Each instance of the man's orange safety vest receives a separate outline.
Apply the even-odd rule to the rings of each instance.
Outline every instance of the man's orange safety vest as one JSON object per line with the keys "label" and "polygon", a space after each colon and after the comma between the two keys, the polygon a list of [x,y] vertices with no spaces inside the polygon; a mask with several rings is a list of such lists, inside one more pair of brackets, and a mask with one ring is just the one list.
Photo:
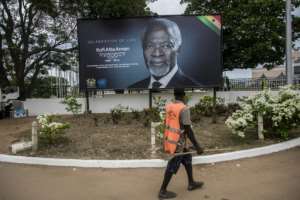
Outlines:
{"label": "man's orange safety vest", "polygon": [[186,107],[183,103],[179,102],[173,102],[175,103],[170,103],[166,105],[166,117],[165,122],[164,141],[164,148],[165,152],[172,154],[174,154],[176,150],[178,143],[182,133],[184,132],[180,128],[180,114],[182,110]]}

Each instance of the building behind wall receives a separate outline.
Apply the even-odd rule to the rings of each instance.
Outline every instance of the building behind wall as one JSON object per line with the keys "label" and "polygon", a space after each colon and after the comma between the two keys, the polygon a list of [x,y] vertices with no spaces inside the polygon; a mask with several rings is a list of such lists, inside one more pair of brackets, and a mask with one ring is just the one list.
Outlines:
{"label": "building behind wall", "polygon": [[293,60],[294,60],[293,65],[294,63],[294,68],[295,78],[299,80],[300,78],[300,51],[297,51],[297,52],[294,57]]}
{"label": "building behind wall", "polygon": [[[255,79],[285,79],[286,77],[286,69],[285,65],[278,65],[280,66],[275,66],[275,67],[269,70],[268,70],[264,68],[258,68],[252,69],[252,78]],[[294,68],[295,78],[298,79],[300,78],[300,51],[293,51],[292,56],[293,64]]]}

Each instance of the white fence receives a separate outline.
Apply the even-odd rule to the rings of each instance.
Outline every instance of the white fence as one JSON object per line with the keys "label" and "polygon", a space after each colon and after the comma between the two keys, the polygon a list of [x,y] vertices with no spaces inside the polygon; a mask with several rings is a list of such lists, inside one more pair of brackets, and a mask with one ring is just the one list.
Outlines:
{"label": "white fence", "polygon": [[[130,108],[138,110],[142,110],[149,107],[149,94],[144,93],[142,94],[107,94],[102,97],[101,96],[91,97],[89,98],[89,102],[90,110],[94,113],[109,113],[111,109],[118,105],[127,106]],[[28,99],[23,103],[26,110],[27,108],[30,116],[34,116],[40,114],[46,113],[53,114],[71,114],[65,111],[65,105],[61,103],[62,99],[60,98],[52,98],[48,99]],[[254,95],[260,91],[218,91],[216,96],[224,99],[226,103],[230,103],[237,102],[237,97],[249,96]],[[191,98],[189,102],[189,106],[192,106],[196,104],[201,96],[208,95],[213,96],[212,90],[207,92],[190,92]],[[173,93],[154,93],[153,96],[160,96],[166,100],[171,101],[173,97]],[[79,102],[82,103],[82,111],[84,111],[86,102],[85,98],[78,98]],[[278,91],[271,91],[276,95]]]}

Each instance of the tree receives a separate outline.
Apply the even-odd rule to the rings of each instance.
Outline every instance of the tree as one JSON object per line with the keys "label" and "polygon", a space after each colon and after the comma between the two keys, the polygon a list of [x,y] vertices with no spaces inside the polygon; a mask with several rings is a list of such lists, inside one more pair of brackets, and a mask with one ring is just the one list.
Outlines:
{"label": "tree", "polygon": [[[236,68],[253,68],[262,63],[264,67],[271,68],[284,62],[285,46],[285,0],[257,0],[253,1],[237,0],[209,0],[181,0],[181,3],[188,3],[185,14],[205,15],[220,14],[222,15],[223,36],[223,65],[225,70]],[[296,40],[299,36],[299,27],[294,29],[293,39]],[[299,0],[294,0],[293,5],[297,7],[300,3]],[[298,20],[300,19],[294,16],[294,20]]]}
{"label": "tree", "polygon": [[14,84],[18,86],[20,90],[20,99],[24,100],[31,92],[40,74],[45,74],[50,67],[59,65],[62,69],[66,69],[76,61],[74,56],[71,56],[76,47],[72,45],[74,41],[76,24],[76,20],[60,10],[54,1],[48,0],[2,0],[0,3],[0,33],[2,36],[1,54],[3,54],[3,62],[0,69],[0,81],[5,85],[10,84]]}
{"label": "tree", "polygon": [[49,98],[53,95],[58,95],[59,91],[58,93],[59,85],[57,84],[58,82],[63,86],[62,89],[62,93],[66,94],[67,92],[67,88],[70,86],[65,78],[53,76],[40,76],[42,77],[38,77],[33,88],[31,92],[31,96],[28,97],[33,98]]}
{"label": "tree", "polygon": [[9,81],[6,75],[6,72],[4,68],[3,61],[3,57],[2,42],[2,35],[0,31],[0,89],[1,87],[1,86],[5,86],[9,85]]}
{"label": "tree", "polygon": [[146,3],[155,1],[157,0],[100,0],[97,1],[93,0],[63,0],[60,5],[62,8],[70,13],[79,15],[79,17],[88,18],[112,18],[125,17],[144,16],[152,14]]}
{"label": "tree", "polygon": [[62,69],[67,69],[73,65],[78,65],[77,60],[76,17],[93,18],[102,18],[132,16],[142,16],[152,14],[146,4],[147,0],[103,0],[99,1],[89,0],[62,0],[58,2],[53,0],[1,0],[0,5],[0,65],[0,86],[14,84],[18,86],[20,90],[20,99],[24,99],[30,95],[40,75],[47,73],[48,69],[54,66],[58,66]]}
{"label": "tree", "polygon": [[[111,18],[130,17],[147,16],[152,15],[156,15],[156,13],[152,13],[147,6],[147,2],[153,2],[158,0],[100,0],[97,1],[93,0],[62,0],[60,5],[62,9],[69,13],[77,15],[83,18],[96,18],[100,19],[107,18],[105,19]],[[116,93],[124,93],[124,90],[115,90]]]}

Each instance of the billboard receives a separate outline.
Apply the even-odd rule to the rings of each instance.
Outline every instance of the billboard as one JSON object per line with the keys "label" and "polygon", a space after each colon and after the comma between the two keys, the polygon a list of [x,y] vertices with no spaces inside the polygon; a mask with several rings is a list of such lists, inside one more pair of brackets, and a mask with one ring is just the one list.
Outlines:
{"label": "billboard", "polygon": [[212,16],[180,16],[148,17],[136,18],[92,20],[88,19],[79,19],[77,23],[78,29],[79,50],[80,68],[79,66],[80,89],[136,89],[159,88],[185,88],[216,87],[221,84],[222,76],[221,33],[221,18],[217,15]]}

